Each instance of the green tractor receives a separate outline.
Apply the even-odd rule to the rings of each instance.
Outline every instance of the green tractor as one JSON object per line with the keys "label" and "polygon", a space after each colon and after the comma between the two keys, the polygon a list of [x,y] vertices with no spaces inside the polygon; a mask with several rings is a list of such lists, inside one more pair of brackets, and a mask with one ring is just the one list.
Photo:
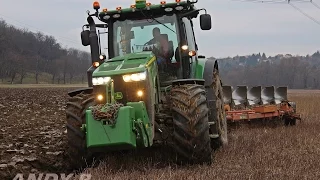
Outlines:
{"label": "green tractor", "polygon": [[[197,54],[198,48],[193,28],[193,19],[198,17],[199,11],[204,10],[205,14],[200,14],[200,25],[202,30],[211,30],[211,16],[203,9],[196,9],[195,4],[199,1],[193,0],[168,2],[162,1],[157,4],[152,4],[142,0],[136,0],[135,4],[126,8],[118,7],[114,10],[104,9],[100,11],[100,2],[93,2],[95,11],[92,15],[88,10],[87,24],[84,25],[81,34],[81,38],[83,46],[90,46],[91,51],[92,65],[87,71],[89,87],[69,92],[69,98],[66,111],[67,121],[67,135],[71,160],[79,164],[79,160],[86,160],[91,154],[135,149],[147,148],[158,145],[172,147],[179,160],[190,163],[212,163],[212,152],[228,143],[227,136],[227,125],[223,99],[222,84],[220,79],[217,61],[211,60]],[[108,56],[101,54],[101,40],[97,33],[97,28],[103,28],[108,29]],[[99,24],[94,23],[93,16],[103,23]]]}

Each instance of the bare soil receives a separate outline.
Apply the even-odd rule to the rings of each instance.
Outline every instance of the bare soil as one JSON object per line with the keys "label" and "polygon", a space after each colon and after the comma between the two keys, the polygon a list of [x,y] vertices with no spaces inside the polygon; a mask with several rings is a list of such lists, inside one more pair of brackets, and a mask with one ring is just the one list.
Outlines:
{"label": "bare soil", "polygon": [[[245,125],[231,131],[229,135],[229,146],[214,153],[215,159],[213,165],[191,165],[179,166],[173,163],[175,157],[170,155],[165,148],[154,148],[138,151],[111,153],[100,162],[97,162],[98,166],[93,168],[89,167],[83,172],[92,174],[92,179],[320,179],[320,119],[319,105],[320,97],[319,91],[290,91],[289,98],[297,103],[298,112],[302,114],[303,120],[294,127],[285,127],[281,124],[276,126],[251,126]],[[67,92],[76,87],[54,88],[45,87],[39,88],[0,88],[0,179],[11,179],[18,173],[43,173],[47,172],[66,173],[71,172],[68,165],[68,160],[64,152],[66,148],[65,129],[65,106]]]}
{"label": "bare soil", "polygon": [[0,171],[0,179],[9,179],[16,175],[16,173],[45,172],[54,172],[67,171],[67,167],[64,159],[65,141],[64,131],[66,130],[65,125],[65,102],[67,91],[73,88],[34,88],[30,89],[24,88],[0,88],[0,108],[1,112],[0,121]]}

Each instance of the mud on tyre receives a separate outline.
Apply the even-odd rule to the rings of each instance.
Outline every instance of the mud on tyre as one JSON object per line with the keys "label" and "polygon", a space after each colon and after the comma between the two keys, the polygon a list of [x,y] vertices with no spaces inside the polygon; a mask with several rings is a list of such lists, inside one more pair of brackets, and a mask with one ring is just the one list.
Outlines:
{"label": "mud on tyre", "polygon": [[182,162],[195,163],[211,163],[211,154],[212,150],[210,144],[207,101],[204,87],[200,85],[192,84],[182,85],[173,87],[171,91],[171,96],[170,96],[174,130],[173,135],[173,147],[178,154],[179,158]]}
{"label": "mud on tyre", "polygon": [[68,163],[72,169],[81,169],[89,163],[90,164],[92,160],[91,154],[87,151],[86,147],[86,143],[85,134],[81,129],[82,125],[86,123],[85,116],[85,112],[88,108],[94,104],[94,98],[92,94],[81,93],[69,98],[67,104],[66,112],[67,124],[66,123],[67,129],[67,133],[68,145],[67,149]]}
{"label": "mud on tyre", "polygon": [[224,109],[224,105],[223,92],[221,80],[219,74],[218,68],[214,68],[213,75],[213,80],[212,84],[208,87],[207,88],[207,96],[211,96],[212,101],[210,104],[210,107],[212,104],[212,108],[210,112],[209,111],[210,122],[213,122],[214,124],[210,126],[210,134],[214,136],[216,136],[211,139],[211,145],[214,150],[216,150],[223,146],[226,146],[228,143],[227,126],[226,113]]}

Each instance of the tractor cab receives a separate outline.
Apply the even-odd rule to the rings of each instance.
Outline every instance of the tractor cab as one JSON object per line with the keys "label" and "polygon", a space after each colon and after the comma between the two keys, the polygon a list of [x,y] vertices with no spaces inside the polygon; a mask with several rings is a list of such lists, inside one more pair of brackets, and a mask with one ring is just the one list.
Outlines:
{"label": "tractor cab", "polygon": [[[88,13],[88,24],[84,26],[90,27],[90,30],[84,30],[81,37],[83,45],[90,45],[93,65],[89,71],[94,72],[92,71],[104,62],[112,61],[113,58],[127,55],[151,52],[155,55],[158,66],[160,82],[177,79],[185,79],[194,77],[195,73],[191,67],[196,62],[198,57],[197,52],[197,46],[194,35],[192,19],[198,17],[199,11],[204,9],[197,10],[194,5],[198,0],[189,0],[185,1],[177,0],[170,2],[162,1],[157,4],[152,4],[143,0],[136,0],[134,4],[127,8],[121,7],[117,7],[113,10],[106,8],[99,12],[100,6],[99,2],[94,2],[93,6],[96,12],[92,14]],[[96,27],[108,28],[108,60],[103,59],[106,56],[101,56],[101,52],[100,37],[97,42]],[[211,30],[211,18],[209,14],[202,14],[200,17],[200,25],[202,30]],[[103,24],[95,24],[91,16],[97,17]]]}

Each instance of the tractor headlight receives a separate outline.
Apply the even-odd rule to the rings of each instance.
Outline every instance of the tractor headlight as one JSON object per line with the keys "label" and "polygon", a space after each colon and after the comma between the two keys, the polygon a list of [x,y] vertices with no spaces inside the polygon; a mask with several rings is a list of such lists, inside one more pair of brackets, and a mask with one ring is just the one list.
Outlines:
{"label": "tractor headlight", "polygon": [[108,84],[110,82],[111,78],[109,77],[97,77],[99,78],[95,77],[91,79],[93,80],[92,81],[93,85],[101,85]]}
{"label": "tractor headlight", "polygon": [[127,75],[123,75],[123,79],[125,82],[140,81],[145,80],[146,78],[146,72],[140,72],[142,73],[138,73]]}

